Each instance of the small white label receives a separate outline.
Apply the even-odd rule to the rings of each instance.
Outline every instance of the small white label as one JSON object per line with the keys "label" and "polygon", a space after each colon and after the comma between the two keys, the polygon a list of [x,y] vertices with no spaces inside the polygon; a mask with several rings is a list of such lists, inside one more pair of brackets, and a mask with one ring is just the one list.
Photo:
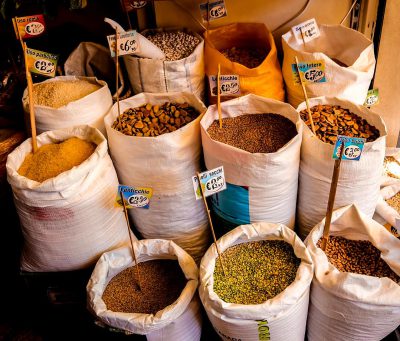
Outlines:
{"label": "small white label", "polygon": [[[201,185],[203,192],[204,196],[207,197],[211,195],[226,189],[226,183],[224,173],[223,166],[219,167],[199,174]],[[192,178],[195,195],[197,200],[202,198],[199,184],[197,176],[193,176]]]}
{"label": "small white label", "polygon": [[43,33],[45,28],[43,24],[39,22],[30,22],[32,23],[28,23],[25,27],[25,32],[30,35],[33,36],[39,35]]}
{"label": "small white label", "polygon": [[[238,75],[220,75],[220,95],[223,96],[236,96],[240,95],[241,91],[240,90],[240,79]],[[213,76],[209,76],[209,83],[211,94],[212,96],[216,96],[218,95],[217,90],[217,76],[215,75]]]}
{"label": "small white label", "polygon": [[224,0],[213,1],[215,2],[204,3],[200,4],[200,9],[203,20],[204,21],[212,21],[227,16],[227,12]]}
{"label": "small white label", "polygon": [[298,43],[306,43],[320,36],[320,32],[317,24],[315,18],[306,21],[298,25],[292,27],[292,29],[294,36]]}
{"label": "small white label", "polygon": [[[140,51],[140,47],[137,39],[136,38],[136,32],[137,31],[134,30],[130,31],[119,34],[118,39],[118,53],[120,56],[124,55],[137,53]],[[116,56],[115,55],[115,35],[108,35],[107,38],[112,57]]]}

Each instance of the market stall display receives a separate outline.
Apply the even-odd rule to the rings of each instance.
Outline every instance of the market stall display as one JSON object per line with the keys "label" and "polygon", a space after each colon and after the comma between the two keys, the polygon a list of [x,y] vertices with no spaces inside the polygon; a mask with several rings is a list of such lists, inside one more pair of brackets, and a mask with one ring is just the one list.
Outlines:
{"label": "market stall display", "polygon": [[[325,216],[334,161],[332,157],[334,148],[332,144],[336,139],[333,128],[344,125],[354,128],[355,123],[359,132],[356,136],[369,137],[371,141],[365,143],[360,160],[353,162],[342,162],[334,209],[354,203],[362,211],[372,218],[378,199],[385,152],[386,128],[382,118],[377,114],[367,108],[342,99],[328,97],[310,98],[310,106],[315,108],[313,122],[320,127],[325,127],[327,131],[314,135],[307,125],[303,121],[303,140],[301,150],[301,158],[299,176],[299,192],[297,206],[297,216],[299,227],[299,236],[304,239],[311,229]],[[302,103],[297,109],[300,113],[305,109],[306,105]],[[344,134],[354,134],[351,130],[345,129]],[[351,113],[344,114],[343,109],[347,110]],[[307,121],[307,116],[301,116]],[[325,109],[318,112],[318,108]],[[355,116],[359,117],[354,121]],[[333,132],[329,133],[331,128]]]}
{"label": "market stall display", "polygon": [[[39,134],[46,131],[67,128],[79,125],[87,124],[99,129],[104,134],[105,130],[103,121],[106,114],[110,109],[112,105],[112,97],[106,82],[99,80],[93,77],[69,76],[59,76],[33,85],[34,108],[37,132]],[[28,112],[29,100],[27,91],[25,91],[22,100],[25,112]]]}
{"label": "market stall display", "polygon": [[[85,268],[95,263],[103,252],[130,243],[123,212],[114,204],[118,182],[117,176],[107,149],[107,140],[97,129],[87,126],[76,127],[46,132],[37,137],[39,149],[32,157],[41,157],[40,148],[44,148],[44,157],[49,163],[49,156],[53,156],[54,165],[43,168],[44,164],[40,160],[32,174],[38,175],[41,183],[19,174],[21,166],[27,158],[31,158],[32,147],[30,139],[26,140],[8,156],[6,167],[8,179],[13,191],[15,203],[23,231],[24,243],[21,261],[21,269],[25,271],[38,272],[67,271]],[[60,149],[60,142],[75,138],[88,141],[89,150],[80,149],[74,142],[62,152],[47,151],[54,144]],[[55,175],[64,169],[54,168],[65,166],[70,159],[82,153],[88,158],[78,165]],[[92,153],[91,144],[97,145]]]}
{"label": "market stall display", "polygon": [[[206,212],[201,201],[196,201],[193,194],[192,176],[200,171],[201,143],[199,122],[206,109],[202,102],[192,94],[186,93],[172,93],[156,94],[144,93],[119,102],[122,115],[126,112],[138,112],[139,116],[125,117],[129,120],[120,122],[126,124],[125,133],[113,128],[114,122],[118,127],[118,105],[114,105],[105,120],[111,153],[121,184],[137,187],[150,187],[154,192],[148,209],[131,209],[129,212],[137,229],[144,238],[156,238],[171,239],[184,249],[199,262],[209,244],[209,232]],[[193,109],[197,112],[192,117],[192,121],[176,129],[177,119],[190,117]],[[128,121],[133,123],[132,137],[128,125]],[[146,123],[148,130],[144,131]],[[155,131],[161,135],[155,136]]]}
{"label": "market stall display", "polygon": [[211,200],[214,213],[224,221],[224,230],[246,223],[262,221],[281,223],[291,228],[294,228],[297,195],[298,175],[302,129],[302,125],[298,114],[290,105],[274,100],[250,94],[237,99],[222,103],[222,128],[219,128],[218,111],[215,105],[209,107],[201,122],[202,142],[206,167],[210,170],[223,165],[228,189],[214,195]]}
{"label": "market stall display", "polygon": [[285,95],[281,70],[277,56],[276,46],[273,37],[264,24],[258,23],[235,23],[208,30],[204,33],[205,45],[204,51],[205,65],[205,72],[208,78],[209,84],[208,101],[213,104],[217,101],[217,92],[209,81],[210,77],[216,77],[218,72],[218,64],[221,68],[221,75],[238,76],[239,81],[238,88],[234,91],[228,91],[221,96],[221,100],[226,100],[251,93],[265,97],[283,101]]}
{"label": "market stall display", "polygon": [[311,63],[309,69],[311,70],[316,62],[325,64],[324,76],[327,81],[321,82],[322,77],[317,77],[315,82],[308,82],[306,87],[309,97],[329,96],[343,98],[360,105],[364,103],[374,73],[375,65],[374,47],[372,42],[361,33],[341,25],[319,25],[320,36],[310,41],[297,40],[292,30],[282,36],[282,44],[284,56],[283,60],[282,71],[285,82],[288,102],[296,107],[304,100],[300,85],[294,82],[292,65],[295,61],[296,55],[300,62]]}
{"label": "market stall display", "polygon": [[[217,333],[224,339],[261,340],[304,340],[308,307],[310,285],[313,274],[313,266],[310,255],[302,242],[293,231],[281,224],[275,224],[263,222],[240,226],[229,232],[217,241],[226,265],[225,275],[221,274],[220,261],[214,244],[210,247],[203,258],[200,267],[200,297],[210,320]],[[247,283],[239,282],[244,280],[252,268],[256,277],[249,275]]]}
{"label": "market stall display", "polygon": [[[148,296],[151,291],[155,295],[161,295],[160,285],[178,285],[182,273],[184,282],[182,288],[178,287],[175,291],[178,295],[170,304],[171,297],[160,306],[162,302],[153,297],[160,309],[156,311],[154,307],[144,307],[143,311],[138,311],[138,305],[130,305],[134,311],[125,311],[109,309],[112,307],[121,308],[123,296],[128,295],[134,288],[122,288],[114,291],[114,295],[120,295],[110,299],[115,300],[115,305],[106,304],[109,300],[107,289],[116,280],[116,276],[126,276],[133,273],[128,271],[134,264],[130,248],[120,248],[103,254],[96,265],[87,286],[88,302],[90,310],[104,323],[113,327],[137,334],[146,335],[148,341],[155,341],[160,339],[181,341],[192,340],[200,340],[202,322],[199,302],[196,292],[198,284],[198,269],[193,259],[182,249],[171,241],[155,239],[151,240],[142,240],[134,243],[135,252],[142,272],[148,267],[147,263],[156,261],[161,262],[170,262],[174,264],[169,270],[178,275],[175,279],[177,283],[173,284],[173,278],[166,282],[166,278],[160,278],[158,284],[152,280],[156,287],[144,286],[138,295]],[[133,277],[129,280],[119,281],[120,285],[134,286]],[[159,267],[157,276],[166,275],[167,271],[163,265],[163,270]],[[175,264],[180,264],[177,270]]]}
{"label": "market stall display", "polygon": [[317,224],[310,233],[306,240],[306,244],[315,265],[315,273],[312,283],[310,306],[307,328],[307,335],[309,340],[340,340],[344,339],[359,340],[380,340],[395,330],[400,323],[400,241],[391,235],[384,227],[365,215],[356,206],[352,205],[341,208],[334,212],[331,227],[331,236],[326,253],[319,248],[318,243],[323,234],[324,220]]}

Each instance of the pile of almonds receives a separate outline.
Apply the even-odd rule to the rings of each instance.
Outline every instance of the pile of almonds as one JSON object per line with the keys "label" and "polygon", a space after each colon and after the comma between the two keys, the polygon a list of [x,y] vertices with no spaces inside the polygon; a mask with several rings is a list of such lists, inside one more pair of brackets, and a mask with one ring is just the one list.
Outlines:
{"label": "pile of almonds", "polygon": [[177,130],[195,119],[199,114],[196,110],[187,103],[174,103],[166,102],[161,106],[157,105],[153,105],[149,103],[135,108],[129,108],[115,120],[112,126],[115,130],[119,131],[126,135],[143,137],[154,137]]}
{"label": "pile of almonds", "polygon": [[[367,142],[371,142],[377,139],[380,135],[379,131],[375,126],[371,125],[363,118],[339,106],[327,105],[317,105],[311,108],[310,108],[317,137],[324,142],[332,144],[335,144],[338,135],[343,135],[351,137],[356,137],[365,138]],[[311,130],[311,121],[310,123],[307,110],[301,110],[300,115],[303,120]]]}

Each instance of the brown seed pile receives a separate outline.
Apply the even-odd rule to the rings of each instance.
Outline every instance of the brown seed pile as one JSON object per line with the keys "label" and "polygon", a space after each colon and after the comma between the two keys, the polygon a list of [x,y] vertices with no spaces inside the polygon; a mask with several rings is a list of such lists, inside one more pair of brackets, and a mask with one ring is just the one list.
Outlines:
{"label": "brown seed pile", "polygon": [[143,137],[155,137],[167,133],[172,132],[186,125],[198,117],[199,113],[187,103],[175,103],[165,102],[162,106],[149,104],[146,104],[142,106],[125,110],[114,122],[112,126],[115,130],[119,131],[126,135]]}
{"label": "brown seed pile", "polygon": [[19,174],[30,179],[38,182],[42,182],[48,179],[56,177],[58,175],[79,165],[92,155],[97,146],[93,143],[81,139],[76,137],[74,137],[58,143],[44,145],[39,148],[38,149],[35,154],[30,153],[26,157],[24,161],[18,170]]}
{"label": "brown seed pile", "polygon": [[145,35],[147,39],[153,43],[164,52],[167,61],[179,60],[190,56],[200,42],[200,40],[192,34],[181,31],[172,31],[170,32],[150,32]]}
{"label": "brown seed pile", "polygon": [[400,192],[397,193],[397,194],[390,198],[386,200],[384,200],[400,214]]}
{"label": "brown seed pile", "polygon": [[[371,125],[364,119],[346,109],[339,107],[341,106],[323,105],[317,105],[309,109],[311,109],[316,134],[321,141],[332,144],[335,144],[338,135],[343,135],[351,137],[355,137],[366,138],[366,142],[370,142],[376,140],[380,135],[379,131],[376,127]],[[311,130],[311,124],[307,110],[305,109],[300,112],[300,116]]]}
{"label": "brown seed pile", "polygon": [[136,313],[155,314],[177,300],[185,286],[187,281],[177,261],[173,260],[151,260],[139,264],[140,278],[141,279],[140,288],[138,287],[136,266],[131,267],[124,270],[111,279],[104,292],[102,298],[106,305],[107,309],[115,312]]}
{"label": "brown seed pile", "polygon": [[391,156],[387,156],[384,160],[384,172],[387,176],[395,178],[400,179],[400,163],[395,157]]}
{"label": "brown seed pile", "polygon": [[294,123],[285,117],[278,114],[273,114],[247,114],[231,118],[222,118],[222,129],[220,129],[218,120],[214,121],[207,130],[211,138],[215,140],[252,153],[272,153],[277,151],[298,134]]}
{"label": "brown seed pile", "polygon": [[[394,273],[381,257],[381,253],[370,241],[352,240],[336,236],[330,236],[325,252],[328,258],[329,262],[342,272],[349,272],[378,277],[388,277],[397,283],[400,279],[400,277]],[[317,246],[321,248],[322,238],[318,241]]]}
{"label": "brown seed pile", "polygon": [[221,53],[227,58],[231,61],[241,64],[249,68],[254,68],[259,66],[265,59],[267,55],[267,51],[262,48],[243,48],[234,47],[222,50]]}
{"label": "brown seed pile", "polygon": [[214,291],[221,299],[228,303],[245,304],[260,304],[276,296],[288,287],[295,279],[300,260],[295,255],[292,246],[284,241],[276,240],[268,240],[239,244],[229,248],[222,254],[223,261],[226,272],[225,276],[218,257],[217,259],[214,274]]}

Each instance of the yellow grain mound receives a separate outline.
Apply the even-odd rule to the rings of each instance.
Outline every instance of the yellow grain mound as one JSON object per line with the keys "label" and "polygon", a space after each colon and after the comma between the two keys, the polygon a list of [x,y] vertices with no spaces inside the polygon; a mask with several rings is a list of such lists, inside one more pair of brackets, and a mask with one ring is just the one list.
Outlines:
{"label": "yellow grain mound", "polygon": [[71,81],[57,81],[35,84],[33,88],[33,100],[34,104],[46,106],[54,108],[59,108],[71,102],[75,101],[88,95],[102,87],[98,84],[92,83],[85,80],[75,80]]}
{"label": "yellow grain mound", "polygon": [[42,182],[46,180],[54,177],[74,167],[79,165],[89,157],[94,151],[96,147],[95,143],[88,142],[76,137],[74,137],[59,143],[45,145],[40,147],[35,154],[30,153],[26,157],[18,172],[22,176],[38,182]]}

